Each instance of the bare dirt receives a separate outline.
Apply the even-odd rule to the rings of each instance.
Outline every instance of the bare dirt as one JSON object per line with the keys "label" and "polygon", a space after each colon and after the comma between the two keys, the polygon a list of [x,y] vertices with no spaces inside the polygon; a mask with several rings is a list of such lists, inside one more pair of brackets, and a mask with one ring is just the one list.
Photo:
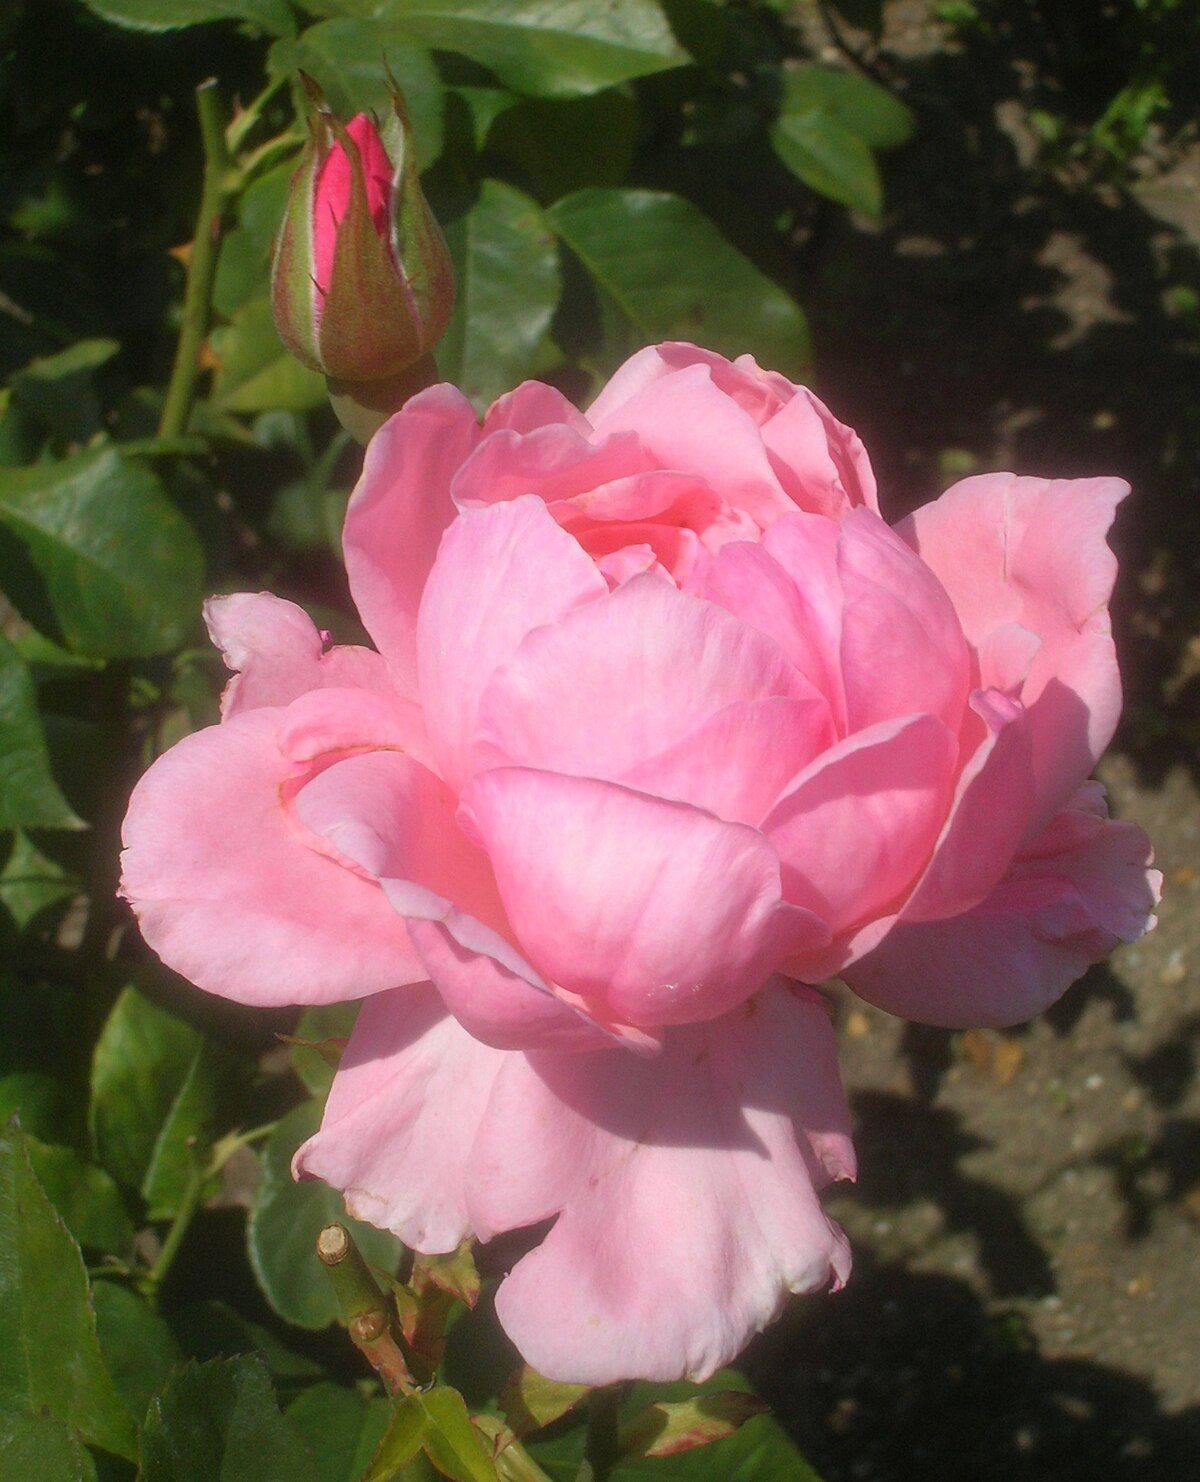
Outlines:
{"label": "bare dirt", "polygon": [[[964,472],[1004,468],[1059,477],[1119,472],[1135,485],[1113,535],[1123,570],[1113,610],[1127,692],[1126,718],[1101,771],[1118,815],[1140,821],[1154,840],[1167,883],[1157,931],[1090,973],[1049,1015],[1014,1031],[958,1034],[904,1025],[846,999],[840,1010],[841,1047],[862,1164],[859,1185],[828,1200],[854,1239],[857,1267],[846,1292],[803,1301],[750,1352],[752,1374],[827,1482],[943,1482],[963,1478],[1180,1482],[1200,1476],[1200,405],[1200,196],[1200,146],[1194,133],[1151,132],[1123,172],[1099,172],[1088,152],[1046,149],[1036,112],[1085,108],[1064,83],[1057,38],[1031,5],[1014,0],[988,35],[955,36],[924,0],[891,0],[882,41],[844,33],[919,114],[918,137],[887,164],[888,210],[882,226],[832,212],[802,245],[821,392],[871,448],[889,516],[930,498]],[[810,41],[831,46],[814,7],[807,8]]]}

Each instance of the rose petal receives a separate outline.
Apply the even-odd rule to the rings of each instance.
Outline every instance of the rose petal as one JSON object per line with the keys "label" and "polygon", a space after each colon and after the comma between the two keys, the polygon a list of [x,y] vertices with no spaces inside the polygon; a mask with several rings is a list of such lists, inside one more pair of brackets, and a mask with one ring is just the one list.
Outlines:
{"label": "rose petal", "polygon": [[802,386],[762,425],[761,436],[780,484],[798,508],[838,520],[852,507],[863,506],[877,513],[878,507],[875,477],[862,441],[852,429],[839,422],[816,396]]}
{"label": "rose petal", "polygon": [[325,651],[324,638],[301,607],[265,593],[241,593],[211,598],[205,603],[204,614],[211,640],[221,651],[226,667],[236,672],[221,697],[223,717],[256,707],[285,705],[310,690],[329,686],[389,690],[392,686],[387,664],[380,655],[364,647],[338,646]]}
{"label": "rose petal", "polygon": [[495,676],[480,705],[478,738],[472,757],[473,769],[514,763],[572,774],[612,779],[672,746],[733,703],[775,697],[815,699],[812,687],[791,667],[771,641],[714,605],[683,595],[663,579],[637,575],[607,596],[528,636],[511,659]]}
{"label": "rose petal", "polygon": [[559,529],[539,498],[529,496],[461,516],[447,535],[422,599],[418,628],[420,681],[428,728],[447,781],[458,787],[468,774],[468,753],[474,737],[479,700],[498,666],[510,657],[531,629],[557,621],[573,609],[608,594],[606,582],[576,542]]}
{"label": "rose petal", "polygon": [[832,1177],[852,1174],[853,1158],[826,1007],[773,984],[748,1003],[709,1025],[671,1031],[663,1059],[649,1063],[626,1056],[513,1057],[498,1079],[471,1158],[469,1207],[484,1235],[560,1216],[540,1246],[518,1263],[497,1292],[497,1314],[527,1360],[542,1374],[564,1381],[605,1384],[633,1375],[659,1380],[705,1377],[738,1354],[752,1335],[774,1319],[788,1294],[842,1284],[850,1268],[846,1238],[821,1210],[815,1191]]}
{"label": "rose petal", "polygon": [[781,903],[776,853],[758,832],[739,824],[723,823],[691,807],[649,797],[609,783],[518,768],[499,768],[477,775],[462,795],[463,813],[488,850],[508,916],[526,955],[543,974],[618,1020],[641,1026],[714,1018],[755,991],[788,951],[827,940],[822,923]]}
{"label": "rose petal", "polygon": [[[279,748],[278,737],[290,711],[259,708],[184,738],[152,766],[135,789],[124,826],[122,893],[133,903],[144,938],[168,965],[210,992],[252,1004],[322,1003],[354,998],[423,979],[426,974],[403,926],[377,885],[309,846],[284,806],[282,794],[295,775],[296,763]],[[367,692],[317,691],[314,698],[334,697]]]}
{"label": "rose petal", "polygon": [[439,384],[419,393],[381,427],[368,446],[361,476],[349,503],[343,535],[344,556],[352,594],[362,621],[391,666],[398,686],[411,696],[416,694],[416,629],[418,604],[442,535],[456,513],[449,492],[453,476],[480,436],[474,411],[467,399],[451,385]]}
{"label": "rose petal", "polygon": [[897,925],[877,949],[844,974],[857,993],[895,1014],[948,1027],[1015,1024],[1027,1020],[1052,1004],[1090,965],[1108,955],[1120,941],[1132,941],[1151,927],[1162,876],[1150,867],[1153,852],[1142,830],[1129,823],[1111,821],[1092,812],[1087,789],[1019,856],[997,888],[974,910],[949,920]]}
{"label": "rose petal", "polygon": [[762,823],[762,830],[780,852],[785,898],[822,916],[836,934],[882,913],[911,886],[928,859],[943,824],[952,793],[956,742],[943,724],[933,716],[916,716],[882,723],[847,739],[829,750],[803,774]]}
{"label": "rose petal", "polygon": [[344,1192],[349,1213],[395,1233],[408,1246],[426,1253],[448,1253],[473,1233],[466,1209],[465,1170],[497,1074],[508,1056],[473,1039],[447,1014],[434,989],[424,985],[379,995],[363,1004],[330,1091],[320,1130],[297,1150],[292,1167],[296,1177],[319,1178]]}
{"label": "rose petal", "polygon": [[1035,833],[1064,805],[1111,739],[1120,709],[1121,691],[1107,608],[1116,573],[1116,560],[1103,538],[1129,485],[1118,479],[1047,480],[994,473],[964,480],[901,523],[896,530],[934,571],[953,600],[968,640],[979,649],[996,629],[1015,622],[1041,639],[1019,697],[1029,713],[1039,799],[1029,826]]}

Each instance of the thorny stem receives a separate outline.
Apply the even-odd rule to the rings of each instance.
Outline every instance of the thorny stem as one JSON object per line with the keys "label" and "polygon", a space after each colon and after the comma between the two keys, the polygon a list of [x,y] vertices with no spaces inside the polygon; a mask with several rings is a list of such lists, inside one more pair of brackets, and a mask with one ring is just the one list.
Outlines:
{"label": "thorny stem", "polygon": [[199,352],[207,328],[221,238],[222,218],[240,187],[240,178],[226,145],[222,109],[215,79],[209,79],[198,86],[196,97],[205,162],[202,193],[195,234],[188,262],[182,325],[158,431],[160,437],[180,437],[186,432],[199,372]]}
{"label": "thorny stem", "polygon": [[329,1273],[350,1338],[376,1371],[388,1395],[411,1393],[415,1385],[393,1332],[389,1306],[345,1226],[337,1222],[324,1226],[317,1238],[317,1253]]}

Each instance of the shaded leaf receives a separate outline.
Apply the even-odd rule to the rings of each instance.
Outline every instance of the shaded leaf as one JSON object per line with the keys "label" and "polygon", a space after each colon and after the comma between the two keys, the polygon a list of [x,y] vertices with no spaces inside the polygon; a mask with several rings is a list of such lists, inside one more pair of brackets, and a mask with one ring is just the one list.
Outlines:
{"label": "shaded leaf", "polygon": [[781,114],[802,114],[818,109],[831,115],[876,151],[900,147],[911,138],[915,129],[915,119],[910,109],[884,89],[859,73],[817,65],[807,65],[784,74]]}
{"label": "shaded leaf", "polygon": [[270,34],[287,35],[294,28],[294,18],[287,0],[84,0],[88,7],[103,18],[130,29],[154,32],[171,30],[213,21],[230,19],[248,23],[260,31]]}
{"label": "shaded leaf", "polygon": [[298,37],[274,43],[268,56],[268,71],[274,76],[303,70],[319,83],[331,112],[343,120],[370,110],[385,118],[391,109],[388,69],[399,84],[413,129],[418,167],[425,170],[441,154],[443,133],[443,92],[440,76],[428,52],[406,33],[402,16],[384,14],[383,18],[329,19],[308,28]]}
{"label": "shaded leaf", "polygon": [[84,442],[100,429],[101,405],[92,381],[93,372],[113,357],[119,349],[118,341],[98,338],[81,341],[57,353],[36,359],[14,375],[11,382],[13,399],[20,409],[46,427],[53,436],[65,442]]}
{"label": "shaded leaf", "polygon": [[203,1362],[213,1358],[239,1353],[256,1353],[265,1363],[279,1386],[305,1384],[327,1377],[321,1365],[287,1347],[265,1328],[249,1321],[225,1303],[218,1301],[206,1301],[191,1304],[170,1315],[169,1324],[172,1334],[187,1357]]}
{"label": "shaded leaf", "polygon": [[203,557],[195,533],[167,498],[153,471],[110,448],[91,451],[69,459],[18,469],[0,469],[0,520],[24,542],[46,585],[55,616],[70,646],[98,657],[144,657],[178,646],[195,623],[202,591]]}
{"label": "shaded leaf", "polygon": [[392,1411],[391,1401],[380,1397],[367,1398],[357,1391],[329,1383],[319,1383],[305,1390],[286,1409],[287,1420],[306,1440],[314,1458],[320,1482],[357,1482],[368,1465],[387,1427]]}
{"label": "shaded leaf", "polygon": [[526,1364],[514,1373],[499,1396],[500,1407],[513,1433],[520,1438],[545,1427],[568,1412],[589,1393],[589,1386],[548,1380]]}
{"label": "shaded leaf", "polygon": [[499,1482],[489,1446],[472,1423],[462,1395],[454,1389],[442,1384],[418,1396],[425,1410],[427,1422],[423,1438],[424,1449],[438,1470],[454,1482]]}
{"label": "shaded leaf", "polygon": [[308,1446],[280,1414],[265,1364],[253,1355],[199,1364],[191,1363],[174,1372],[149,1408],[142,1434],[140,1482],[320,1482]]}
{"label": "shaded leaf", "polygon": [[0,873],[0,902],[20,929],[24,929],[44,910],[63,903],[79,893],[81,886],[79,877],[64,865],[43,853],[25,833],[18,831],[12,836],[10,853]]}
{"label": "shaded leaf", "polygon": [[348,1001],[332,1004],[306,1007],[298,1018],[294,1035],[288,1039],[290,1060],[295,1071],[312,1095],[324,1095],[330,1087],[341,1052],[353,1028],[359,1007],[359,1001]]}
{"label": "shaded leaf", "polygon": [[578,192],[555,203],[545,212],[548,222],[586,267],[609,310],[612,341],[606,359],[616,361],[644,344],[676,337],[692,339],[732,358],[747,352],[784,374],[798,379],[808,364],[808,338],[804,315],[791,297],[753,266],[692,203],[670,194],[642,190],[597,188]]}
{"label": "shaded leaf", "polygon": [[0,1135],[0,1334],[0,1409],[48,1417],[74,1427],[86,1441],[132,1460],[137,1456],[134,1428],[103,1363],[89,1300],[87,1279],[79,1250],[34,1176],[19,1129],[12,1122]]}
{"label": "shaded leaf", "polygon": [[198,1175],[219,1132],[232,1124],[231,1106],[235,1104],[239,1068],[231,1055],[212,1040],[200,1038],[159,1131],[141,1186],[149,1219],[169,1218],[182,1206],[192,1179]]}
{"label": "shaded leaf", "polygon": [[769,1411],[769,1406],[756,1395],[743,1391],[732,1390],[709,1393],[678,1402],[656,1402],[649,1405],[621,1428],[621,1455],[623,1459],[667,1456],[692,1450],[731,1435],[752,1417]]}
{"label": "shaded leaf", "polygon": [[308,410],[326,403],[325,379],[299,362],[285,349],[275,328],[270,299],[264,296],[246,301],[235,313],[230,324],[213,330],[209,339],[217,365],[211,397],[216,409],[226,412],[255,412],[269,409]]}
{"label": "shaded leaf", "polygon": [[5,741],[0,753],[0,828],[81,828],[85,826],[73,811],[53,779],[31,672],[9,641],[0,634],[0,723]]}
{"label": "shaded leaf", "polygon": [[133,1225],[115,1182],[104,1170],[90,1163],[76,1149],[41,1142],[26,1134],[26,1149],[36,1176],[72,1236],[79,1244],[116,1255],[125,1253],[133,1240]]}
{"label": "shaded leaf", "polygon": [[616,186],[624,180],[632,160],[637,133],[638,109],[630,89],[613,89],[571,101],[528,99],[499,113],[487,134],[487,148],[516,162],[524,170],[533,189],[542,201],[551,201],[574,190],[590,186]]}
{"label": "shaded leaf", "polygon": [[6,1408],[0,1404],[0,1477],[29,1479],[33,1482],[94,1482],[96,1472],[90,1456],[81,1443],[77,1434],[64,1422],[55,1418]]}
{"label": "shaded leaf", "polygon": [[872,216],[879,216],[882,209],[882,188],[874,156],[865,142],[833,114],[820,107],[813,107],[803,112],[784,113],[769,129],[771,142],[780,160],[806,185],[831,199]]}
{"label": "shaded leaf", "polygon": [[402,1247],[391,1234],[346,1217],[341,1194],[318,1181],[295,1182],[291,1174],[291,1160],[299,1144],[315,1132],[320,1120],[320,1106],[310,1100],[286,1115],[277,1125],[263,1149],[261,1172],[247,1226],[247,1244],[250,1261],[263,1292],[279,1314],[300,1327],[320,1329],[337,1319],[338,1309],[332,1285],[314,1250],[317,1235],[326,1223],[339,1219],[345,1223],[367,1262],[390,1273],[396,1271]]}
{"label": "shaded leaf", "polygon": [[105,1364],[122,1399],[133,1418],[140,1423],[153,1396],[163,1385],[174,1368],[183,1362],[184,1354],[166,1321],[138,1294],[110,1280],[99,1280],[94,1287],[93,1299],[98,1337]]}
{"label": "shaded leaf", "polygon": [[[429,46],[458,52],[491,69],[507,86],[535,96],[572,97],[597,91],[618,83],[678,65],[686,61],[657,0],[621,0],[620,4],[595,4],[593,0],[525,0],[518,6],[510,0],[407,0],[395,17],[408,33]],[[337,7],[346,14],[351,7]]]}
{"label": "shaded leaf", "polygon": [[534,352],[550,324],[560,293],[557,247],[542,210],[532,199],[508,185],[492,179],[484,180],[478,201],[467,214],[449,225],[445,233],[455,272],[457,295],[453,316],[437,351],[440,374],[457,385],[480,409],[532,372]]}
{"label": "shaded leaf", "polygon": [[297,163],[292,159],[257,177],[240,197],[237,209],[237,222],[225,235],[222,241],[213,292],[213,304],[219,314],[228,318],[250,300],[261,296],[269,277],[275,236],[282,222],[290,181]]}

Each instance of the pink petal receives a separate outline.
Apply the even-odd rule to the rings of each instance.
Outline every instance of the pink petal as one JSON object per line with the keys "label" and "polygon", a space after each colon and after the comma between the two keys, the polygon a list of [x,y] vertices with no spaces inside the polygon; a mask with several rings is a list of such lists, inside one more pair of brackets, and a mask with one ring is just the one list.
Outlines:
{"label": "pink petal", "polygon": [[560,424],[586,437],[590,432],[590,423],[559,390],[542,382],[526,381],[496,400],[486,412],[483,422],[484,437],[502,428],[525,434],[547,425]]}
{"label": "pink petal", "polygon": [[777,856],[760,833],[743,825],[721,822],[689,806],[652,798],[609,783],[518,768],[500,768],[476,775],[462,795],[463,814],[487,847],[507,913],[526,956],[542,974],[621,1021],[637,1025],[677,1023],[716,1017],[754,992],[789,951],[827,939],[820,921],[781,904]]}
{"label": "pink petal", "polygon": [[[279,749],[279,733],[290,711],[260,708],[243,712],[218,726],[187,736],[152,766],[134,790],[124,827],[122,894],[131,901],[146,940],[170,967],[208,991],[251,1004],[322,1003],[363,996],[426,977],[404,927],[377,886],[310,846],[284,806],[282,795],[294,778],[297,763]],[[339,696],[366,692],[322,691],[336,708]]]}
{"label": "pink petal", "polygon": [[677,743],[728,705],[775,696],[807,700],[815,697],[811,686],[795,672],[770,640],[711,603],[686,596],[659,577],[635,576],[612,593],[531,634],[493,680],[479,709],[479,737],[473,756],[473,768],[513,763],[591,777],[615,778]]}
{"label": "pink petal", "polygon": [[779,373],[761,370],[751,355],[744,355],[731,362],[718,354],[686,342],[666,342],[635,353],[610,379],[591,406],[588,415],[593,425],[598,427],[655,382],[696,366],[705,368],[714,385],[761,426],[793,395],[797,388]]}
{"label": "pink petal", "polygon": [[725,502],[749,513],[762,528],[794,507],[781,488],[752,417],[714,384],[710,369],[705,364],[695,364],[646,385],[638,395],[609,410],[598,401],[590,413],[595,432],[606,436],[625,431],[635,431],[654,464],[662,468],[697,474],[721,494]]}
{"label": "pink petal", "polygon": [[740,541],[723,547],[705,571],[701,594],[773,639],[785,656],[827,700],[840,735],[845,732],[845,702],[840,661],[842,590],[837,571],[837,526],[818,516],[796,515],[775,522],[760,545]]}
{"label": "pink petal", "polygon": [[1107,609],[1117,565],[1103,537],[1128,486],[1118,479],[1046,480],[995,473],[963,480],[896,528],[936,573],[956,606],[968,641],[982,649],[996,629],[1015,622],[1041,639],[1020,696],[1030,715],[1038,799],[1032,826],[1039,829],[1067,801],[1112,737],[1120,709],[1120,686]]}
{"label": "pink petal", "polygon": [[466,1208],[465,1174],[470,1152],[497,1075],[508,1056],[473,1039],[446,1012],[433,989],[425,985],[378,995],[363,1004],[330,1092],[320,1130],[299,1149],[292,1164],[296,1177],[319,1178],[344,1193],[349,1213],[395,1233],[406,1245],[426,1253],[450,1252],[472,1232]]}
{"label": "pink petal", "polygon": [[468,773],[468,751],[474,736],[479,700],[498,666],[506,662],[531,630],[560,619],[573,609],[608,594],[606,582],[576,542],[559,529],[539,498],[527,496],[460,516],[446,536],[422,598],[417,634],[421,690],[429,732],[447,780],[458,787]]}
{"label": "pink petal", "polygon": [[836,933],[882,914],[910,888],[927,861],[943,825],[952,794],[956,741],[937,718],[924,715],[883,722],[840,743],[815,762],[764,820],[761,828],[781,854],[785,898],[822,916]]}
{"label": "pink petal", "polygon": [[365,627],[392,667],[398,685],[411,695],[416,693],[416,627],[418,604],[442,535],[456,513],[449,492],[452,478],[477,442],[479,431],[471,404],[456,388],[442,383],[417,394],[377,432],[368,447],[361,476],[349,504],[342,540],[352,595]]}
{"label": "pink petal", "polygon": [[803,700],[775,698],[732,705],[709,719],[679,742],[654,757],[633,767],[618,780],[628,787],[660,797],[689,803],[722,819],[757,825],[797,774],[835,741],[828,706],[819,695]]}
{"label": "pink petal", "polygon": [[1091,789],[1084,789],[1018,857],[1002,881],[980,905],[956,919],[897,925],[877,949],[845,973],[852,987],[865,998],[903,1017],[952,1027],[1014,1024],[1031,1018],[1053,1003],[1091,964],[1105,958],[1120,941],[1133,941],[1154,924],[1153,909],[1162,879],[1151,867],[1152,851],[1142,830],[1129,823],[1111,821],[1093,811]]}
{"label": "pink petal", "polygon": [[635,435],[628,433],[604,439],[594,445],[572,428],[557,423],[522,434],[505,429],[486,434],[455,477],[451,492],[459,509],[475,504],[489,504],[516,498],[525,493],[535,493],[547,502],[565,499],[620,479],[637,475],[652,467]]}
{"label": "pink petal", "polygon": [[856,432],[838,421],[821,401],[805,388],[800,388],[762,426],[761,436],[779,482],[798,508],[838,520],[852,507],[864,506],[878,512],[876,481],[865,449]]}
{"label": "pink petal", "polygon": [[324,638],[301,607],[266,593],[242,593],[208,599],[203,610],[211,639],[221,651],[226,667],[236,672],[221,697],[222,714],[226,717],[258,706],[284,706],[308,690],[330,686],[390,690],[391,682],[386,662],[376,653],[363,647],[339,646],[325,651]]}
{"label": "pink petal", "polygon": [[1027,717],[1022,709],[1000,693],[979,691],[973,693],[971,705],[986,732],[959,775],[947,821],[933,850],[930,862],[903,910],[903,920],[914,921],[956,915],[979,904],[1002,879],[1023,836],[1035,798],[1030,760],[1031,744]]}
{"label": "pink petal", "polygon": [[844,593],[841,624],[841,661],[849,728],[852,732],[891,718],[920,712],[938,716],[952,730],[958,730],[970,682],[969,654],[954,606],[935,576],[883,522],[868,510],[853,510],[842,521],[838,545],[838,569]]}
{"label": "pink petal", "polygon": [[823,1004],[794,994],[778,982],[713,1024],[671,1031],[662,1060],[647,1063],[628,1056],[514,1057],[504,1066],[478,1134],[469,1171],[469,1208],[482,1235],[559,1216],[541,1245],[517,1264],[496,1295],[500,1320],[529,1363],[553,1379],[601,1385],[634,1376],[658,1380],[705,1377],[733,1357],[775,1317],[789,1294],[843,1283],[850,1265],[846,1238],[822,1212],[815,1192],[832,1178],[853,1174],[853,1159],[828,1014]]}

